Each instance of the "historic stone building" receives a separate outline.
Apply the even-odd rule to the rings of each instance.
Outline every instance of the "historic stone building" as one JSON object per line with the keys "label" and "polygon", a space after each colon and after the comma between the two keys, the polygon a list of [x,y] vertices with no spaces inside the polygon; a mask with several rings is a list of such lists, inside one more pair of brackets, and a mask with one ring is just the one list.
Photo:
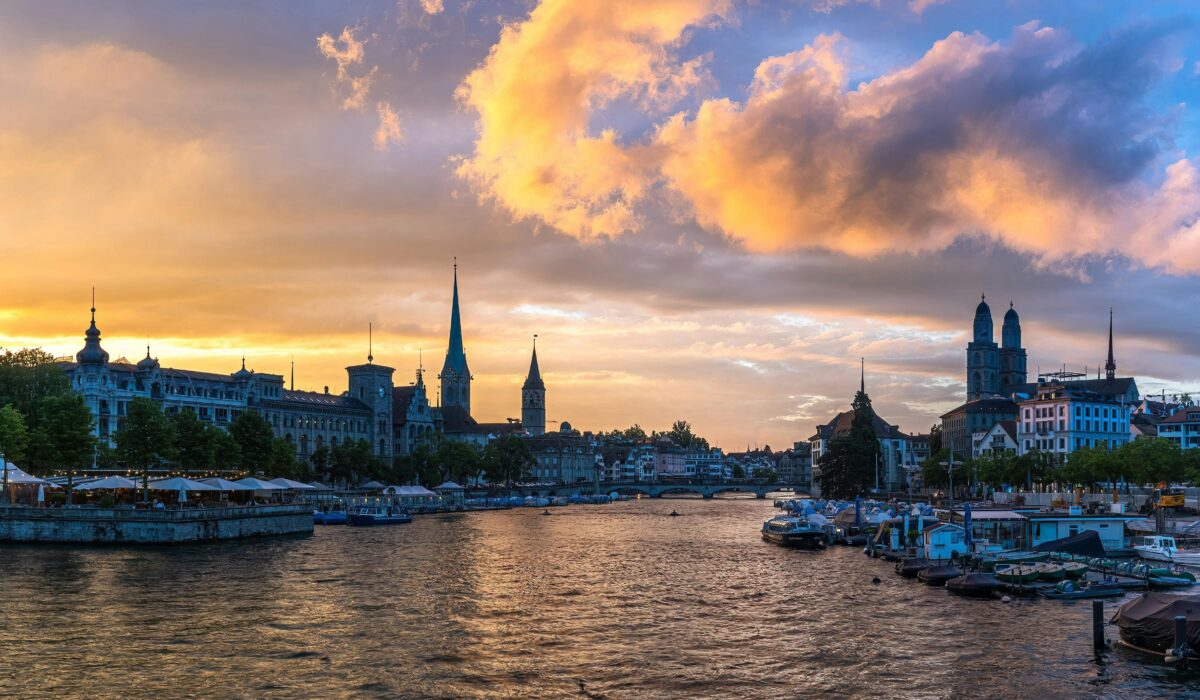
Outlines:
{"label": "historic stone building", "polygon": [[101,345],[101,331],[96,327],[94,307],[91,322],[85,334],[85,344],[72,361],[60,362],[73,390],[82,395],[95,419],[95,434],[104,444],[112,444],[113,436],[123,423],[129,402],[139,397],[155,400],[168,415],[190,409],[201,421],[225,428],[245,410],[259,411],[276,435],[294,445],[299,459],[310,460],[312,453],[323,446],[335,447],[348,441],[366,440],[376,455],[389,460],[394,455],[392,368],[375,364],[370,355],[366,364],[347,367],[348,392],[336,394],[285,389],[283,375],[255,372],[246,368],[244,358],[240,369],[227,375],[162,367],[147,347],[147,356],[135,364],[122,360],[113,361]]}

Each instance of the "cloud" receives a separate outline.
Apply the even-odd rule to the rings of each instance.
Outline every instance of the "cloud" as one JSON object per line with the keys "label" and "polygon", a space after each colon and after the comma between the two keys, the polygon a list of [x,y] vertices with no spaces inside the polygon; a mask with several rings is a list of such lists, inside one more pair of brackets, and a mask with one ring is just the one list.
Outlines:
{"label": "cloud", "polygon": [[476,149],[457,172],[517,219],[534,219],[583,240],[639,231],[643,223],[636,207],[661,185],[679,212],[757,252],[819,248],[861,255],[941,249],[963,235],[985,235],[1048,262],[1115,253],[1178,271],[1200,271],[1200,257],[1175,254],[1194,250],[1200,193],[1193,162],[1179,156],[1168,169],[1159,162],[1168,145],[1167,118],[1153,113],[1144,99],[1166,69],[1163,55],[1170,28],[1142,25],[1082,46],[1058,30],[1031,23],[1016,28],[1007,43],[957,31],[938,41],[918,60],[851,88],[843,37],[823,34],[801,50],[761,61],[743,102],[717,97],[659,123],[651,137],[624,136],[604,124],[602,107],[619,98],[635,103],[660,92],[668,103],[703,84],[703,68],[676,55],[692,29],[725,19],[730,8],[716,2],[680,1],[657,13],[637,4],[610,12],[545,1],[523,23],[506,27],[488,59],[462,83],[459,96],[479,117]]}
{"label": "cloud", "polygon": [[949,0],[910,0],[908,6],[911,11],[917,14],[921,14],[930,7],[947,2]]}
{"label": "cloud", "polygon": [[374,135],[374,143],[377,150],[386,150],[389,144],[403,142],[403,133],[399,117],[390,104],[382,101],[376,104],[379,123]]}
{"label": "cloud", "polygon": [[337,40],[326,32],[317,37],[317,48],[323,56],[334,61],[337,67],[336,82],[346,93],[341,103],[342,110],[360,110],[365,106],[368,95],[378,73],[378,66],[373,66],[369,71],[355,75],[351,68],[363,64],[365,53],[364,42],[355,38],[354,34],[357,29],[346,26]]}
{"label": "cloud", "polygon": [[458,174],[518,219],[537,219],[582,239],[618,234],[638,227],[633,207],[647,191],[645,148],[625,148],[612,128],[593,133],[588,126],[594,111],[619,100],[629,100],[649,108],[672,104],[707,80],[702,57],[681,61],[674,55],[687,29],[715,22],[730,11],[731,0],[668,0],[656,3],[628,0],[601,3],[548,0],[537,5],[526,21],[505,26],[485,62],[463,80],[457,96],[478,118],[478,135],[473,153],[459,164]]}
{"label": "cloud", "polygon": [[442,13],[444,10],[444,5],[443,0],[420,0],[420,5],[424,12],[430,15],[434,15]]}

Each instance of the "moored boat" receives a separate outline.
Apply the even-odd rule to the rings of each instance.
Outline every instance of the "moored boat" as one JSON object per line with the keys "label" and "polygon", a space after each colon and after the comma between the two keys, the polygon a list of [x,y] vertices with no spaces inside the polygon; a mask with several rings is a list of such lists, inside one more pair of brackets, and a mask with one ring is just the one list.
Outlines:
{"label": "moored boat", "polygon": [[390,525],[408,523],[412,521],[412,515],[396,506],[381,506],[354,506],[348,513],[348,524],[358,526]]}
{"label": "moored boat", "polygon": [[918,557],[905,557],[898,561],[895,566],[895,571],[902,576],[908,578],[912,578],[917,577],[918,573],[931,565],[929,561]]}
{"label": "moored boat", "polygon": [[762,530],[763,539],[778,545],[809,549],[821,549],[825,548],[824,535],[821,529],[805,519],[793,516],[774,516],[763,523]]}
{"label": "moored boat", "polygon": [[1027,564],[1047,561],[1050,557],[1050,552],[1013,551],[989,553],[978,556],[977,561],[980,568],[986,570],[991,570],[1000,565],[1011,564]]}
{"label": "moored boat", "polygon": [[1057,584],[1053,589],[1040,591],[1041,595],[1046,598],[1067,600],[1116,597],[1120,597],[1126,593],[1123,589],[1100,582],[1095,582],[1082,585],[1072,580],[1065,580]]}
{"label": "moored boat", "polygon": [[1186,621],[1187,645],[1193,649],[1200,649],[1200,596],[1191,595],[1150,592],[1124,603],[1118,610],[1111,621],[1119,627],[1122,642],[1137,649],[1158,654],[1166,654],[1174,644],[1174,621],[1177,616],[1183,616]]}
{"label": "moored boat", "polygon": [[1066,578],[1076,580],[1081,579],[1088,571],[1087,565],[1080,562],[1069,561],[1061,564]]}
{"label": "moored boat", "polygon": [[1138,557],[1144,559],[1158,561],[1173,562],[1175,554],[1178,550],[1174,538],[1170,536],[1155,535],[1143,537],[1140,543],[1133,547]]}
{"label": "moored boat", "polygon": [[1036,579],[1040,581],[1055,582],[1062,581],[1066,575],[1065,569],[1061,564],[1053,563],[1042,563],[1035,566],[1038,574]]}
{"label": "moored boat", "polygon": [[1034,582],[1039,576],[1039,571],[1036,565],[1005,565],[996,567],[995,575],[998,580],[1005,583],[1011,583],[1020,584]]}
{"label": "moored boat", "polygon": [[977,597],[990,597],[995,590],[999,589],[1002,585],[994,574],[984,573],[968,573],[961,576],[947,580],[945,584],[948,590],[961,595]]}
{"label": "moored boat", "polygon": [[316,510],[313,514],[315,524],[330,525],[347,524],[348,520],[348,515],[346,511],[340,510],[322,511]]}
{"label": "moored boat", "polygon": [[937,566],[931,566],[920,570],[917,575],[918,580],[932,586],[941,586],[945,585],[947,581],[962,576],[962,571],[956,567],[951,565],[939,565]]}

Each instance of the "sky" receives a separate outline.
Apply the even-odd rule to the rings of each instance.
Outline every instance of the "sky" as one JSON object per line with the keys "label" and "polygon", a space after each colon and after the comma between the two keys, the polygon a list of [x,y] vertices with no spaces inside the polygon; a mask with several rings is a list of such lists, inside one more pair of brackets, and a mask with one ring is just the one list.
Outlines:
{"label": "sky", "polygon": [[286,375],[294,357],[297,388],[345,390],[345,366],[364,362],[372,323],[375,361],[397,368],[397,383],[410,383],[418,366],[440,370],[448,334],[452,265],[457,258],[475,416],[488,422],[519,416],[519,393],[536,333],[550,419],[593,431],[629,425],[665,429],[681,418],[721,447],[790,446],[849,405],[865,357],[867,387],[881,416],[909,432],[924,432],[965,395],[965,347],[975,306],[985,293],[998,324],[1010,301],[1020,314],[1031,371],[1063,368],[1092,373],[1104,359],[1109,308],[1115,315],[1117,373],[1135,376],[1144,393],[1200,391],[1200,123],[1191,104],[1200,96],[1200,11],[1190,2],[895,0],[608,0],[604,2],[443,0],[90,3],[17,0],[0,5],[0,332],[0,348],[37,347],[65,356],[81,348],[93,285],[105,349],[135,362],[149,350],[167,366],[229,373],[241,366]]}

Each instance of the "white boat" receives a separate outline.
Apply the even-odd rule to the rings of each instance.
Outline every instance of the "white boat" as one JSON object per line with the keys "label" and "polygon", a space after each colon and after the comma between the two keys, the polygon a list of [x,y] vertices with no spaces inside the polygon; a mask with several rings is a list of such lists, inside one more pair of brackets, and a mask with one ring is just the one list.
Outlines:
{"label": "white boat", "polygon": [[762,529],[762,538],[779,545],[812,549],[823,549],[825,545],[824,541],[825,537],[821,529],[804,519],[792,516],[779,515],[764,522]]}
{"label": "white boat", "polygon": [[1170,536],[1155,535],[1141,538],[1141,543],[1134,546],[1137,556],[1143,559],[1168,562],[1176,562],[1175,556],[1178,551],[1174,538]]}

